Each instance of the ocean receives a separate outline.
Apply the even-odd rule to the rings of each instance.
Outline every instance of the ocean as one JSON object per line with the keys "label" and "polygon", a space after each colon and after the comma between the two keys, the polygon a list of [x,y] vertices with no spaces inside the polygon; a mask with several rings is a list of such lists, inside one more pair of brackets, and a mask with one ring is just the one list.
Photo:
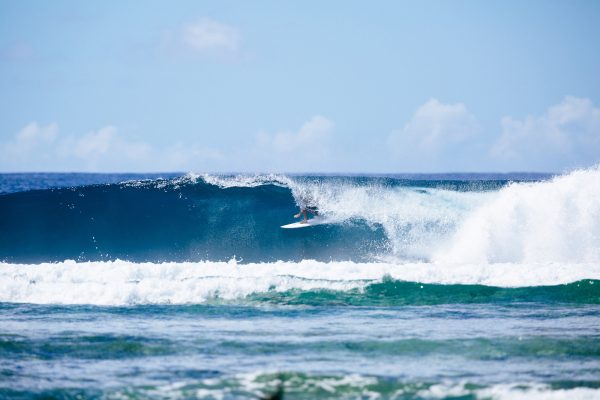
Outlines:
{"label": "ocean", "polygon": [[[505,174],[301,175],[119,174],[0,174],[0,399],[8,399],[470,399],[600,399],[600,166],[557,175],[526,173]],[[326,223],[301,229],[280,229],[292,221],[300,203],[315,206]]]}

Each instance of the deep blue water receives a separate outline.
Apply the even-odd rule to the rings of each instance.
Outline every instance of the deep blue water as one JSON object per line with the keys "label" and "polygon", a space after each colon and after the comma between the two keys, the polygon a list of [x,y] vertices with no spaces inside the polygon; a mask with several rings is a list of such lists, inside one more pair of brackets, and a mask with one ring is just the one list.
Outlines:
{"label": "deep blue water", "polygon": [[[223,176],[167,174],[0,174],[0,398],[265,398],[276,394],[285,398],[466,398],[600,398],[600,170],[592,169],[554,177],[547,174],[458,174],[366,176]],[[317,207],[326,224],[295,230],[281,229],[304,202]]]}

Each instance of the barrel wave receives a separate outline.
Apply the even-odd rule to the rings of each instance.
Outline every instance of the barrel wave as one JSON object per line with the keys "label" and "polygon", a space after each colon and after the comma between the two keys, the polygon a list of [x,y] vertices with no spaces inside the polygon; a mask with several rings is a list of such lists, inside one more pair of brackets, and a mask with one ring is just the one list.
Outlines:
{"label": "barrel wave", "polygon": [[[282,230],[279,226],[290,221],[296,210],[295,201],[289,188],[271,182],[249,187],[223,187],[190,177],[180,179],[130,182],[126,183],[31,191],[0,196],[0,207],[4,211],[0,217],[0,259],[12,262],[62,261],[66,259],[74,259],[80,261],[124,259],[134,261],[154,261],[227,260],[233,258],[249,261],[299,260],[305,258],[323,259],[349,258],[364,259],[369,251],[369,247],[384,240],[383,231],[362,226],[349,227],[338,225],[323,226],[313,230],[310,235]],[[346,246],[350,239],[356,245]]]}
{"label": "barrel wave", "polygon": [[[202,261],[227,261],[234,258],[243,262],[299,261],[306,259],[321,261],[390,262],[484,263],[507,262],[579,262],[596,263],[600,260],[600,171],[598,167],[542,181],[522,182],[503,179],[418,179],[375,177],[199,176],[189,174],[183,177],[28,191],[0,195],[0,261],[26,263],[72,260],[89,261],[125,260],[137,262]],[[292,221],[298,205],[307,202],[317,207],[329,223],[301,230],[283,230],[278,227]]]}

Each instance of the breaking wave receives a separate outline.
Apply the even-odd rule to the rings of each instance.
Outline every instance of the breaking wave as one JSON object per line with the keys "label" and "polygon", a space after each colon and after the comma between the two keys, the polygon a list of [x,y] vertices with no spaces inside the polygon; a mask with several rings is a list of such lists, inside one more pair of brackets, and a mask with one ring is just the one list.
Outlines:
{"label": "breaking wave", "polygon": [[[15,263],[57,262],[72,259],[80,262],[126,260],[134,262],[169,262],[226,261],[234,258],[244,263],[306,260],[405,263],[409,262],[496,263],[600,263],[600,168],[596,167],[538,182],[512,182],[505,180],[427,180],[381,177],[290,177],[281,175],[237,176],[188,175],[169,179],[130,180],[125,182],[0,194],[0,260]],[[298,204],[311,203],[327,218],[328,224],[298,230],[285,230],[278,227],[292,221]]]}

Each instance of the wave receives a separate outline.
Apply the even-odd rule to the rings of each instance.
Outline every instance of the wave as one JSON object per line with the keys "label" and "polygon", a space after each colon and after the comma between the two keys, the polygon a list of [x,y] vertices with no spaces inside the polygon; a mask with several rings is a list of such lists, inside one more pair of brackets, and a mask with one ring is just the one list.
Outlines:
{"label": "wave", "polygon": [[307,259],[299,263],[287,262],[239,264],[234,260],[226,262],[172,263],[136,263],[120,261],[78,263],[74,261],[34,265],[0,264],[0,302],[14,303],[120,305],[150,304],[203,304],[208,303],[259,304],[352,305],[404,305],[530,301],[600,304],[600,265],[582,264],[562,265],[546,264],[442,265],[426,263],[403,264],[336,262],[325,263]]}
{"label": "wave", "polygon": [[[245,176],[188,175],[176,178],[131,180],[125,182],[0,194],[0,260],[16,263],[60,262],[68,258],[83,262],[123,259],[134,262],[226,261],[233,258],[245,263],[306,260],[403,263],[426,262],[465,264],[506,263],[600,263],[600,166],[537,182],[510,182],[504,179],[476,180],[427,180],[370,176],[335,177],[267,175]],[[279,226],[290,222],[299,205],[312,204],[327,218],[328,224],[298,230],[282,230]]]}

